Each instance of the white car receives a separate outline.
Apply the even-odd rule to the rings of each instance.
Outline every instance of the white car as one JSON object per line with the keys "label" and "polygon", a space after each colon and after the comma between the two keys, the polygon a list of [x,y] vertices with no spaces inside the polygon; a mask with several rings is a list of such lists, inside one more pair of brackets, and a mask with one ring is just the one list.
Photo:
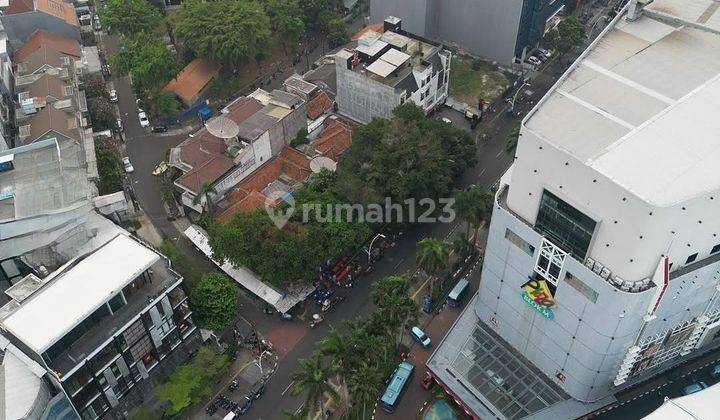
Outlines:
{"label": "white car", "polygon": [[138,117],[140,122],[141,127],[147,127],[151,124],[150,123],[145,112],[141,109],[139,109]]}
{"label": "white car", "polygon": [[116,124],[117,132],[121,133],[122,131],[123,133],[123,129],[122,120],[120,118],[117,118]]}
{"label": "white car", "polygon": [[553,50],[539,48],[538,51],[539,52],[547,58],[553,57],[552,56],[553,54]]}
{"label": "white car", "polygon": [[431,345],[431,341],[429,337],[418,327],[412,327],[411,329],[411,333],[414,339],[419,343],[425,348],[427,348]]}
{"label": "white car", "polygon": [[449,118],[445,117],[444,117],[440,120],[444,123],[448,124],[452,124],[452,122]]}
{"label": "white car", "polygon": [[126,173],[132,173],[134,172],[134,168],[131,163],[129,159],[129,157],[124,157],[122,160],[123,166]]}
{"label": "white car", "polygon": [[114,103],[118,102],[117,90],[113,89],[109,91],[109,98],[110,102]]}
{"label": "white car", "polygon": [[526,59],[526,61],[529,63],[533,65],[538,66],[542,64],[542,62],[538,59],[535,57],[531,56]]}

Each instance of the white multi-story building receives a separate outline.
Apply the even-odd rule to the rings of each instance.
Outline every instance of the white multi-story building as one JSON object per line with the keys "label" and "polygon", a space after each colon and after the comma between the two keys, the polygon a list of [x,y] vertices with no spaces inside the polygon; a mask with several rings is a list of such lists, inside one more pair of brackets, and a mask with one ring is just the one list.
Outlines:
{"label": "white multi-story building", "polygon": [[368,123],[374,118],[391,118],[393,109],[409,100],[428,112],[447,100],[449,80],[451,53],[435,43],[421,38],[402,30],[402,21],[394,17],[389,17],[385,19],[382,33],[369,30],[359,38],[355,49],[342,49],[335,56],[335,62],[337,78],[337,92],[336,101],[339,113],[359,122]]}
{"label": "white multi-story building", "polygon": [[[720,12],[713,0],[656,0],[644,8],[634,1],[598,38],[524,119],[515,162],[499,182],[478,294],[427,364],[438,379],[476,415],[520,418],[567,401],[580,413],[610,400],[621,390],[720,344],[720,216],[720,173],[715,168],[720,159],[720,141],[715,119],[720,108]],[[505,365],[527,365],[544,391],[523,392],[528,383]],[[505,349],[509,356],[487,355],[491,347]],[[485,365],[498,358],[495,368]]]}

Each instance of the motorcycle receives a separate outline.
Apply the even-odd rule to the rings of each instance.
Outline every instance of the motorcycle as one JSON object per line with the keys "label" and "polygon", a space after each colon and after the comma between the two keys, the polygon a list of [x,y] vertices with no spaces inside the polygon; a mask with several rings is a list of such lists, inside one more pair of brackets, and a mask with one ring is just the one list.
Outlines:
{"label": "motorcycle", "polygon": [[230,384],[228,388],[229,391],[231,392],[235,391],[238,388],[239,384],[237,380],[233,380]]}
{"label": "motorcycle", "polygon": [[310,324],[310,328],[313,328],[324,320],[324,318],[319,314],[313,314],[312,320]]}

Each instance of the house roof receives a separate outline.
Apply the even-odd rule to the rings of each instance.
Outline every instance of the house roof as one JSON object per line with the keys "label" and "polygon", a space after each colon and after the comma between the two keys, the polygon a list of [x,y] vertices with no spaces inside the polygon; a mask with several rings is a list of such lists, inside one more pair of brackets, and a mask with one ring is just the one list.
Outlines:
{"label": "house roof", "polygon": [[240,124],[263,108],[263,106],[257,99],[250,97],[240,97],[228,105],[223,111],[226,116],[238,124]]}
{"label": "house roof", "polygon": [[179,145],[181,160],[185,163],[192,167],[204,164],[215,156],[223,154],[227,148],[225,141],[212,135],[206,130],[202,130],[193,137],[186,140]]}
{"label": "house roof", "polygon": [[65,92],[65,87],[69,86],[64,81],[53,75],[45,73],[34,82],[24,86],[18,87],[18,91],[24,92],[28,92],[29,97],[36,97],[45,98],[50,97],[59,100],[68,96]]}
{"label": "house roof", "polygon": [[312,147],[316,149],[321,154],[337,162],[341,156],[350,146],[352,142],[352,130],[349,125],[337,119],[331,119],[326,125],[325,129],[317,139],[312,143]]}
{"label": "house roof", "polygon": [[311,174],[309,157],[291,147],[285,147],[278,155],[269,160],[232,190],[225,199],[226,204],[223,210],[216,216],[219,222],[228,222],[232,217],[241,212],[250,211],[264,206],[267,201],[271,199],[273,205],[280,201],[266,195],[268,186],[276,186],[290,190],[294,190]]}
{"label": "house roof", "polygon": [[224,155],[214,155],[211,158],[200,164],[178,178],[175,182],[179,185],[197,194],[201,191],[203,184],[207,182],[213,183],[232,168],[235,165],[232,159]]}
{"label": "house roof", "polygon": [[164,91],[173,93],[186,102],[191,102],[219,71],[220,65],[201,58],[197,58],[192,61],[173,79],[165,86]]}
{"label": "house roof", "polygon": [[42,137],[51,137],[45,135],[52,131],[71,139],[82,141],[78,129],[77,118],[72,114],[65,111],[54,108],[51,104],[49,104],[29,118],[18,122],[18,126],[30,124],[30,136],[23,139],[19,139],[21,145],[32,143]]}
{"label": "house roof", "polygon": [[313,120],[317,119],[327,111],[332,108],[333,103],[327,93],[323,91],[314,96],[306,105],[306,112],[308,119]]}
{"label": "house roof", "polygon": [[60,57],[69,56],[76,60],[81,58],[81,50],[80,45],[75,39],[54,34],[45,31],[39,30],[29,37],[23,46],[14,53],[13,62],[16,63],[26,62],[26,72],[31,73],[42,65],[46,64],[55,67],[61,67],[63,64]]}
{"label": "house roof", "polygon": [[36,11],[42,12],[59,18],[63,20],[67,23],[74,26],[79,26],[79,22],[74,5],[70,3],[59,0],[9,0],[8,6],[3,9],[3,13],[8,15]]}

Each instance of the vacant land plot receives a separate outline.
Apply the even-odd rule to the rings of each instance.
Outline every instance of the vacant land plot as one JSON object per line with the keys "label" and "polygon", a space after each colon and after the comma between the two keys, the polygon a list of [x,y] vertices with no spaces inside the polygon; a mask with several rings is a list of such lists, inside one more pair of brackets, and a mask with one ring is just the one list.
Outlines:
{"label": "vacant land plot", "polygon": [[481,97],[488,104],[496,100],[511,83],[512,75],[506,73],[491,64],[462,55],[456,55],[452,57],[450,77],[450,96],[474,107],[478,105],[478,101]]}

